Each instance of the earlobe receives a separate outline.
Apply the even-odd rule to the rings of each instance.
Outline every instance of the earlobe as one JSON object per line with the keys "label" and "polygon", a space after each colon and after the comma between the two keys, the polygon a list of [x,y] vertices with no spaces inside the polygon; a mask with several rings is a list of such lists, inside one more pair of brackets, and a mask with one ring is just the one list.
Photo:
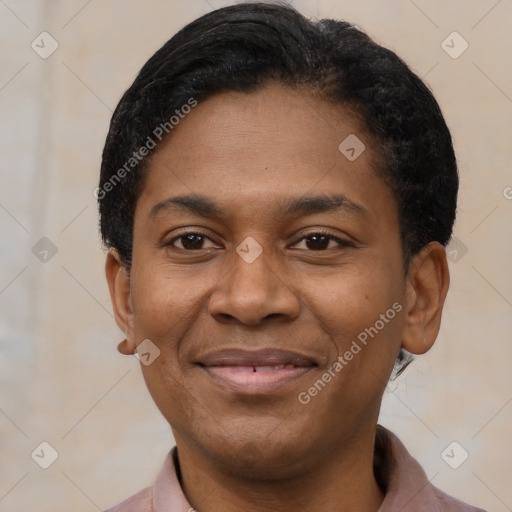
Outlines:
{"label": "earlobe", "polygon": [[118,344],[117,347],[118,352],[124,355],[134,355],[136,346],[134,342],[127,339],[125,339]]}
{"label": "earlobe", "polygon": [[130,277],[128,269],[124,266],[116,249],[112,248],[108,250],[105,266],[105,270],[112,304],[116,322],[119,327],[126,335],[126,339],[118,344],[118,351],[124,354],[132,354],[135,349],[135,344],[133,328],[133,315],[131,299]]}
{"label": "earlobe", "polygon": [[449,273],[445,248],[437,242],[431,242],[415,255],[410,264],[407,278],[406,317],[406,326],[402,338],[402,347],[409,352],[415,354],[422,354],[428,351],[434,343],[439,332],[443,307],[449,286]]}

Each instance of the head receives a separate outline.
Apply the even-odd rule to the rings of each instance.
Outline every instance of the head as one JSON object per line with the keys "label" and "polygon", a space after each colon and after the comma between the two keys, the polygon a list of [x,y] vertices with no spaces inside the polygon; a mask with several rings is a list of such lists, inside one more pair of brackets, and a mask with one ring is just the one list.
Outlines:
{"label": "head", "polygon": [[[370,432],[376,423],[383,391],[395,365],[407,353],[425,353],[436,339],[449,280],[445,252],[455,218],[458,176],[450,134],[433,94],[399,57],[347,22],[331,20],[309,21],[289,6],[249,3],[217,10],[187,25],[150,58],[120,101],[114,113],[104,149],[98,198],[103,241],[109,249],[106,268],[116,319],[127,338],[123,351],[130,353],[146,339],[160,356],[142,367],[149,391],[173,430],[177,442],[192,446],[226,467],[238,465],[253,476],[271,467],[284,476],[298,470],[303,459],[320,461],[361,431]],[[287,363],[289,376],[262,377],[269,387],[218,370],[232,352],[235,359],[248,351],[264,362]]]}

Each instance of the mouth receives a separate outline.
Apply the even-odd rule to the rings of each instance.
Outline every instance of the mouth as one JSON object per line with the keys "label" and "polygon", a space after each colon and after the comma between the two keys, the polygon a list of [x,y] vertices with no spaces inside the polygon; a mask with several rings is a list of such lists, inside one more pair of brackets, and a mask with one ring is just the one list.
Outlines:
{"label": "mouth", "polygon": [[247,394],[251,395],[275,393],[292,384],[318,365],[312,358],[288,351],[274,350],[247,351],[232,349],[212,353],[205,356],[197,364],[209,377],[222,387],[238,394]]}

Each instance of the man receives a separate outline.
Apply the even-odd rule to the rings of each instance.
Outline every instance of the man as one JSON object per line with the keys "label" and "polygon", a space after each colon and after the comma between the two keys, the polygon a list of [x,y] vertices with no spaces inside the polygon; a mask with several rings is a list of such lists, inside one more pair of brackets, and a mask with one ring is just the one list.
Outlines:
{"label": "man", "polygon": [[288,6],[248,3],[217,10],[184,27],[147,62],[115,110],[104,150],[98,196],[103,240],[108,248],[106,272],[117,323],[127,337],[118,347],[123,354],[137,354],[150,394],[170,425],[176,442],[155,483],[109,511],[227,512],[236,511],[478,511],[430,485],[422,469],[393,434],[377,424],[382,395],[394,368],[398,373],[414,354],[426,353],[436,340],[449,281],[445,250],[455,218],[458,178],[451,138],[436,101],[424,84],[398,57],[346,22],[327,20],[312,23]]}

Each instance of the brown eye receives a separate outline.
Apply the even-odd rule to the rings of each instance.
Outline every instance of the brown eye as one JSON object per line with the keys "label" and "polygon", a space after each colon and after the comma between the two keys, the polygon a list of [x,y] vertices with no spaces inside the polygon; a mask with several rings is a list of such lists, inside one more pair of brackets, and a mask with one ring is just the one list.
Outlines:
{"label": "brown eye", "polygon": [[353,246],[353,245],[345,241],[333,236],[325,234],[319,233],[315,233],[302,238],[296,245],[302,244],[302,247],[296,247],[302,249],[306,249],[312,251],[322,251],[334,248],[337,246],[340,247],[349,247]]}
{"label": "brown eye", "polygon": [[204,246],[207,242],[211,242],[211,247],[215,247],[215,244],[206,236],[200,233],[193,233],[189,233],[183,234],[172,239],[167,245],[181,249],[189,251],[199,250],[209,248]]}
{"label": "brown eye", "polygon": [[328,248],[330,240],[330,237],[323,235],[313,235],[305,239],[307,248],[311,250],[324,250]]}

